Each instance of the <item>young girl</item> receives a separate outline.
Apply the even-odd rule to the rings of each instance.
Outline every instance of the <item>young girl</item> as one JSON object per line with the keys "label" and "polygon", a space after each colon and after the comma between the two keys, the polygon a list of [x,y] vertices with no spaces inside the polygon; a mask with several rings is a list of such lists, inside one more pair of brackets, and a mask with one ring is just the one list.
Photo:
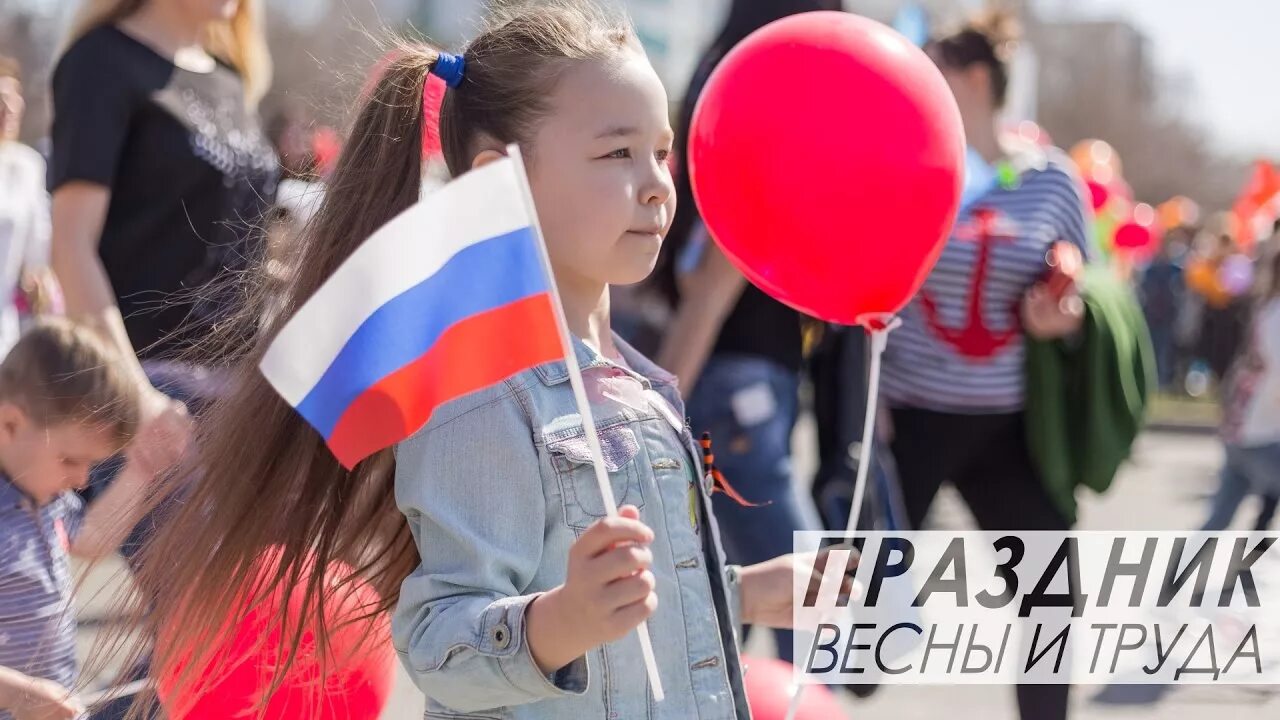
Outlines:
{"label": "young girl", "polygon": [[[739,620],[773,627],[791,624],[793,572],[804,564],[790,556],[742,569],[725,565],[702,472],[672,377],[616,339],[609,327],[609,285],[641,281],[651,270],[674,211],[666,95],[629,25],[580,2],[526,4],[497,20],[456,59],[415,48],[398,55],[361,110],[319,213],[309,229],[279,323],[285,321],[366,237],[418,199],[422,169],[420,146],[424,81],[432,71],[452,79],[439,117],[445,158],[453,176],[501,157],[508,143],[520,144],[576,350],[589,388],[621,517],[606,518],[563,362],[543,365],[440,408],[426,428],[397,447],[346,472],[254,369],[275,331],[265,327],[242,357],[228,395],[200,421],[198,480],[145,554],[141,583],[154,594],[154,610],[145,620],[174,640],[155,649],[161,668],[200,652],[246,592],[260,598],[282,586],[312,609],[345,585],[366,580],[383,594],[370,616],[394,608],[392,634],[405,666],[427,696],[431,718],[749,718],[733,625]],[[647,618],[667,699],[653,702],[634,629]],[[268,544],[282,548],[281,569],[267,587],[244,588],[256,558]],[[347,560],[357,575],[332,582],[315,572],[298,588],[307,561]],[[295,651],[302,633],[286,627]]]}

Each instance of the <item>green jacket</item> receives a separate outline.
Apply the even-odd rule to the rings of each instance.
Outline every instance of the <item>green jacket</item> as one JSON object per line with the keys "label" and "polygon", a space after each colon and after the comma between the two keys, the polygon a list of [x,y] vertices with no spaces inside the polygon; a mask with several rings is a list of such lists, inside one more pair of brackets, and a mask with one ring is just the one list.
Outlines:
{"label": "green jacket", "polygon": [[1143,313],[1131,289],[1106,264],[1087,267],[1079,285],[1086,312],[1082,333],[1071,341],[1042,341],[1027,337],[1027,367],[1026,422],[1030,453],[1055,504],[1073,524],[1076,517],[1075,489],[1082,485],[1100,493],[1108,489],[1121,463],[1126,459],[1142,425],[1154,374],[1154,355]]}

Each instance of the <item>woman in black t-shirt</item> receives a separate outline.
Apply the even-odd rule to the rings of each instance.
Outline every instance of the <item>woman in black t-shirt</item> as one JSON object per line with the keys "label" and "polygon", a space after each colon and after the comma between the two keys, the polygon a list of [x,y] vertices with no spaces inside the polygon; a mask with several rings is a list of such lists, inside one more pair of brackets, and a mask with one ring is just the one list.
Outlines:
{"label": "woman in black t-shirt", "polygon": [[186,0],[88,0],[82,10],[53,76],[54,115],[49,183],[53,199],[53,266],[65,289],[68,312],[112,341],[135,369],[138,382],[145,384],[144,419],[164,418],[185,433],[182,409],[150,384],[140,362],[177,354],[187,341],[198,338],[226,299],[208,291],[211,282],[244,265],[258,250],[257,227],[274,194],[279,163],[260,129],[255,107],[268,82],[269,64],[256,0],[193,3]]}

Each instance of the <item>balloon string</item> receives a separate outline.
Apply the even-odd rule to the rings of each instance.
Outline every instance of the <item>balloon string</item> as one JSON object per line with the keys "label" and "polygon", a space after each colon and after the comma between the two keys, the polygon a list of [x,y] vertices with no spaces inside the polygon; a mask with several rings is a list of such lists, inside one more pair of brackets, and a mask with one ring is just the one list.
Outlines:
{"label": "balloon string", "polygon": [[900,324],[900,319],[892,318],[887,322],[878,322],[873,326],[868,326],[868,331],[871,342],[871,353],[863,433],[859,454],[859,460],[854,492],[846,528],[846,535],[850,535],[856,531],[857,523],[863,503],[870,467],[878,405],[882,355],[887,345],[888,334]]}
{"label": "balloon string", "polygon": [[[882,355],[887,345],[888,334],[902,323],[899,318],[888,315],[875,315],[859,318],[859,322],[868,332],[871,342],[871,355],[868,376],[868,385],[862,442],[859,451],[859,464],[845,534],[850,537],[856,531],[869,473],[878,405]],[[785,720],[795,720],[804,696],[805,686],[797,683],[794,687]]]}

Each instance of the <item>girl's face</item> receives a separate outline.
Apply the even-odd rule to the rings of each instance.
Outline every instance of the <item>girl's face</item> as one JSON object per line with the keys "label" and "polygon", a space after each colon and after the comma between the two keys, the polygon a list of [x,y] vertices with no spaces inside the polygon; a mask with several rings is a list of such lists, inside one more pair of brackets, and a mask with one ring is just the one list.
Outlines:
{"label": "girl's face", "polygon": [[551,111],[540,125],[529,149],[529,181],[558,281],[583,285],[636,283],[650,275],[675,212],[675,194],[667,160],[675,137],[668,121],[666,92],[650,64],[640,51],[628,51],[609,63],[578,62],[563,73],[551,98]]}

